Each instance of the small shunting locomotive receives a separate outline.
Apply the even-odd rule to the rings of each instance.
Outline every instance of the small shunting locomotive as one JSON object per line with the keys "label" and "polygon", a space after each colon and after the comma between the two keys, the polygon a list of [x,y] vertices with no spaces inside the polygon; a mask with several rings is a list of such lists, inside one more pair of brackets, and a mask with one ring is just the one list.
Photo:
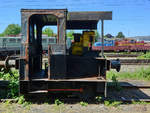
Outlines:
{"label": "small shunting locomotive", "polygon": [[[27,94],[47,93],[45,94],[56,93],[61,93],[66,92],[64,93],[80,94],[81,97],[87,98],[94,94],[99,93],[106,95],[107,88],[106,75],[106,71],[112,68],[116,68],[119,72],[120,64],[119,60],[112,61],[108,60],[104,57],[103,50],[99,51],[93,51],[92,46],[95,41],[95,31],[97,27],[98,22],[101,21],[102,25],[102,40],[103,38],[103,24],[104,20],[112,20],[112,12],[102,12],[98,11],[94,12],[70,12],[66,9],[22,9],[21,12],[22,39],[21,50],[21,55],[19,59],[17,59],[20,76],[20,94],[29,95]],[[42,44],[42,28],[45,26],[57,26],[57,40],[56,44],[48,44],[47,48],[48,50],[48,60],[47,64],[43,66],[42,53],[43,49]],[[67,37],[66,34],[66,30],[82,30],[82,33],[73,33],[74,40],[69,48],[66,47],[66,41]]]}

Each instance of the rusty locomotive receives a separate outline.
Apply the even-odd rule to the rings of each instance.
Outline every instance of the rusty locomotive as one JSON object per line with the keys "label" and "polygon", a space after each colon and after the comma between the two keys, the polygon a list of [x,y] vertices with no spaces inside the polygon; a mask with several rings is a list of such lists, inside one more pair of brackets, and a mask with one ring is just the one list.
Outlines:
{"label": "rusty locomotive", "polygon": [[[104,20],[112,20],[112,11],[104,12],[97,11],[95,12],[70,12],[66,9],[22,9],[21,12],[22,39],[21,50],[21,56],[16,59],[16,66],[19,70],[20,78],[19,77],[20,83],[20,94],[29,95],[27,94],[47,93],[45,94],[54,93],[59,93],[66,92],[74,94],[79,93],[83,97],[87,97],[96,93],[96,92],[102,94],[106,96],[107,92],[106,71],[111,68],[119,70],[120,68],[120,64],[119,60],[112,61],[108,60],[104,57],[104,50],[98,51],[93,51],[92,46],[94,42],[94,32],[93,30],[97,29],[97,25],[100,19],[101,20],[102,36],[102,42],[104,41],[103,36],[103,26]],[[53,25],[57,26],[57,44],[50,44],[47,46],[48,50],[48,61],[43,67],[42,53],[43,49],[42,44],[42,28],[47,25]],[[67,29],[83,30],[83,33],[74,33],[74,42],[71,47],[67,49],[66,44],[66,31]]]}

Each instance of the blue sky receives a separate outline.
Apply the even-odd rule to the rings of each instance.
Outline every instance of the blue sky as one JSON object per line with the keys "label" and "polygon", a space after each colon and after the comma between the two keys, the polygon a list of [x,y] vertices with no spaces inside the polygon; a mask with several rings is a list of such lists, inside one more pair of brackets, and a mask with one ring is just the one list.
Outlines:
{"label": "blue sky", "polygon": [[[122,31],[127,37],[138,36],[150,36],[150,0],[0,0],[0,33],[4,31],[8,24],[12,24],[12,23],[16,24],[20,24],[21,22],[20,10],[21,8],[40,9],[53,9],[66,8],[70,11],[112,11],[113,13],[113,19],[110,21],[105,21],[104,24],[104,32],[105,34],[109,33],[115,36],[120,31]],[[97,29],[100,30],[100,29],[101,28]]]}

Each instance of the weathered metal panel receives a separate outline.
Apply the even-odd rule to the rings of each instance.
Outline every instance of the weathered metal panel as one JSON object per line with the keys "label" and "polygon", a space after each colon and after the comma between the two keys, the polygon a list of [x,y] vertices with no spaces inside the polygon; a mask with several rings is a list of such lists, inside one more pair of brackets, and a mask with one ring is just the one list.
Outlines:
{"label": "weathered metal panel", "polygon": [[50,63],[50,78],[53,79],[64,79],[66,76],[66,56],[64,55],[51,55],[50,60],[51,58]]}
{"label": "weathered metal panel", "polygon": [[25,60],[23,59],[19,59],[19,73],[20,77],[19,78],[20,80],[24,80],[25,78]]}
{"label": "weathered metal panel", "polygon": [[[20,51],[22,59],[23,57],[26,58],[28,57],[26,57],[28,53],[27,50],[28,49],[27,40],[28,26],[28,15],[24,14],[26,13],[21,13],[21,35],[22,33],[21,39],[22,37],[21,46],[21,50]],[[25,63],[21,62],[20,63],[20,71],[19,69],[20,73],[20,79],[26,79],[27,81],[29,72],[28,70],[28,66],[26,64],[27,61],[23,62]]]}
{"label": "weathered metal panel", "polygon": [[65,54],[66,50],[65,51],[66,47],[64,44],[51,44],[51,47],[52,55],[60,55]]}
{"label": "weathered metal panel", "polygon": [[[58,21],[58,34],[59,38],[58,43],[61,44],[66,45],[66,18],[59,18]],[[64,52],[66,49],[67,48],[64,48]]]}
{"label": "weathered metal panel", "polygon": [[30,16],[36,14],[42,14],[40,15],[45,14],[51,14],[57,16],[59,18],[63,18],[64,16],[64,12],[68,12],[67,11],[66,9],[21,9],[21,13],[25,13],[25,14]]}
{"label": "weathered metal panel", "polygon": [[79,78],[91,76],[95,76],[98,75],[98,65],[102,65],[100,64],[98,64],[97,60],[96,60],[92,57],[86,57],[74,56],[58,55],[52,55],[50,59],[51,59],[50,62],[51,67],[50,68],[50,73],[51,79],[59,79],[63,78],[64,79],[73,78],[71,79],[75,78]]}
{"label": "weathered metal panel", "polygon": [[112,12],[111,11],[99,12],[101,11],[95,12],[97,11],[93,12],[69,12],[67,18],[67,20],[81,20],[79,21],[86,20],[112,20]]}
{"label": "weathered metal panel", "polygon": [[24,13],[21,13],[21,35],[22,33],[21,38],[21,48],[20,52],[21,56],[25,56],[25,48],[26,42],[27,32],[28,18]]}
{"label": "weathered metal panel", "polygon": [[98,64],[96,60],[92,57],[88,57],[84,56],[86,57],[82,56],[84,57],[80,56],[67,56],[67,78],[79,78],[91,76],[98,75]]}

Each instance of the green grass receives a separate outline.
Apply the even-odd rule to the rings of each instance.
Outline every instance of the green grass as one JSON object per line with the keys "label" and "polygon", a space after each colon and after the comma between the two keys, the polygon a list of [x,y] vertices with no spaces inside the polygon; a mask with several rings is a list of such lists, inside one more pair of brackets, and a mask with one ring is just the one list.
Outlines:
{"label": "green grass", "polygon": [[149,102],[139,101],[132,101],[132,104],[144,104],[142,105],[150,104]]}
{"label": "green grass", "polygon": [[124,79],[139,80],[148,80],[149,82],[150,78],[150,67],[149,67],[145,69],[143,68],[141,68],[141,69],[134,72],[121,72],[109,71],[107,74],[107,78],[108,80],[112,80],[112,79],[114,75],[117,79],[121,80]]}
{"label": "green grass", "polygon": [[137,57],[137,59],[150,59],[150,52],[147,52],[147,53]]}

